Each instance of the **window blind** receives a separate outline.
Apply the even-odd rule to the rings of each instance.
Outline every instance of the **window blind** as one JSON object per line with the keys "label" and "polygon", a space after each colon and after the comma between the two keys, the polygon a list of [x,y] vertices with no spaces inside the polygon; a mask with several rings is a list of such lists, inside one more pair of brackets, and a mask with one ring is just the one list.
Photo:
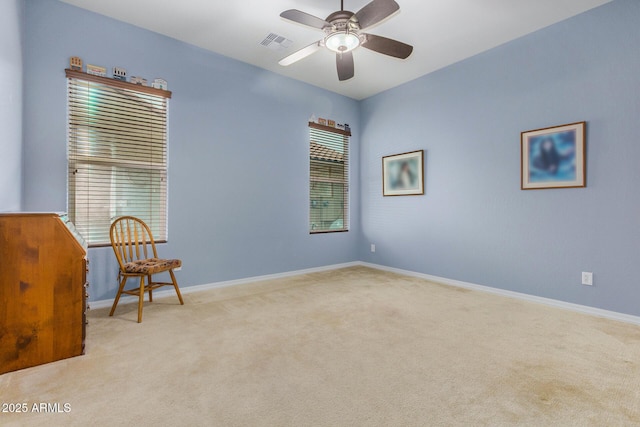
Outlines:
{"label": "window blind", "polygon": [[110,244],[109,231],[112,221],[119,216],[130,215],[140,218],[149,225],[156,241],[167,241],[167,121],[169,92],[143,87],[139,89],[134,84],[67,71],[68,90],[68,216],[91,247]]}
{"label": "window blind", "polygon": [[349,221],[348,215],[349,197],[348,167],[349,143],[350,132],[309,122],[310,142],[309,148],[310,158],[310,208],[309,223],[310,233],[319,233],[348,231]]}

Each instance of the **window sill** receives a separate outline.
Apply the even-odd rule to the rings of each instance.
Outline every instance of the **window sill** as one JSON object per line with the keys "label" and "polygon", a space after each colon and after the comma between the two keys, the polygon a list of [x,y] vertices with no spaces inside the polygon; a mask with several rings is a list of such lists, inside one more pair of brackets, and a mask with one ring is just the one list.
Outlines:
{"label": "window sill", "polygon": [[350,230],[346,229],[341,229],[337,230],[325,230],[315,231],[311,231],[308,233],[312,235],[315,234],[321,234],[334,233],[347,232]]}

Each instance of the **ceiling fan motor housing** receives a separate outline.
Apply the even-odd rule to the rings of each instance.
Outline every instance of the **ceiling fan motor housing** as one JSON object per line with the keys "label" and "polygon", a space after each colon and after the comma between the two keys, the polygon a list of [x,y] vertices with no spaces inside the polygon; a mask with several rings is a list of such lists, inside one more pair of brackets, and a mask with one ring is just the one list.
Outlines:
{"label": "ceiling fan motor housing", "polygon": [[340,53],[348,52],[356,48],[364,41],[362,36],[358,33],[360,27],[353,12],[344,11],[337,11],[328,16],[325,20],[332,25],[322,28],[327,35],[323,40],[323,44],[329,49],[335,52]]}

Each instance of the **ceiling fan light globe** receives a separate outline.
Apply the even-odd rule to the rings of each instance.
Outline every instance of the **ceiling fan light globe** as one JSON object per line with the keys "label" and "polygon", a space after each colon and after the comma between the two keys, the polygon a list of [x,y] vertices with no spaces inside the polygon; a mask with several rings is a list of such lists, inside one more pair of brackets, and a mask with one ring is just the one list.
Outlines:
{"label": "ceiling fan light globe", "polygon": [[343,53],[351,51],[356,48],[360,45],[360,38],[356,34],[348,32],[337,32],[328,36],[325,40],[325,45],[328,49],[337,53]]}

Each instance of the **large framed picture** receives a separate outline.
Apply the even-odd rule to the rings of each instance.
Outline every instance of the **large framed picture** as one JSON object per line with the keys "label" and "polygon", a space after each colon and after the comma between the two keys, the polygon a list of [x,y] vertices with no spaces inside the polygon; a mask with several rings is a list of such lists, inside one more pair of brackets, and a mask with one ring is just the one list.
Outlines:
{"label": "large framed picture", "polygon": [[579,122],[570,124],[522,132],[521,137],[521,189],[525,190],[536,189],[568,188],[586,187],[585,164],[585,122]]}
{"label": "large framed picture", "polygon": [[382,157],[383,192],[383,196],[424,195],[424,150],[410,152]]}

